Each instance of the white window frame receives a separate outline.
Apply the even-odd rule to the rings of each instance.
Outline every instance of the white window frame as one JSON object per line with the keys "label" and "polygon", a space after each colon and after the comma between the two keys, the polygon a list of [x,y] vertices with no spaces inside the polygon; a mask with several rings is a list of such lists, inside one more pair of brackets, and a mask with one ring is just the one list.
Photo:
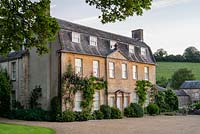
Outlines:
{"label": "white window frame", "polygon": [[132,95],[133,100],[132,101],[133,103],[137,103],[138,105],[139,98],[135,90]]}
{"label": "white window frame", "polygon": [[147,51],[146,48],[142,47],[141,48],[141,54],[142,56],[146,56]]}
{"label": "white window frame", "polygon": [[111,50],[115,49],[115,46],[117,42],[113,40],[110,40],[110,48]]}
{"label": "white window frame", "polygon": [[144,67],[144,80],[149,80],[149,67]]}
{"label": "white window frame", "polygon": [[11,76],[12,80],[16,80],[16,62],[11,62]]}
{"label": "white window frame", "polygon": [[113,96],[109,97],[109,105],[110,107],[114,107],[115,105],[115,98],[116,97]]}
{"label": "white window frame", "polygon": [[95,91],[93,103],[93,110],[99,110],[100,106],[100,92],[99,91]]}
{"label": "white window frame", "polygon": [[133,75],[133,79],[136,80],[138,79],[138,69],[137,65],[133,65],[132,67]]}
{"label": "white window frame", "polygon": [[83,64],[82,59],[78,58],[76,58],[75,61],[75,73],[81,75],[83,74]]}
{"label": "white window frame", "polygon": [[97,37],[93,36],[90,36],[90,45],[93,46],[97,46]]}
{"label": "white window frame", "polygon": [[129,97],[128,96],[124,96],[124,102],[123,106],[124,108],[128,107],[129,103],[128,99],[129,101]]}
{"label": "white window frame", "polygon": [[95,60],[93,62],[93,76],[95,77],[99,77],[100,76],[99,65],[99,61]]}
{"label": "white window frame", "polygon": [[80,111],[78,112],[82,111],[81,104],[83,97],[82,99],[82,94],[79,90],[77,93],[76,91],[75,98],[74,111]]}
{"label": "white window frame", "polygon": [[127,71],[127,64],[123,63],[122,65],[121,63],[122,73],[122,77],[123,79],[127,79],[127,74],[128,76]]}
{"label": "white window frame", "polygon": [[80,43],[80,33],[74,32],[72,32],[72,42],[79,43]]}
{"label": "white window frame", "polygon": [[131,54],[135,53],[135,49],[134,45],[129,45],[129,53],[133,53]]}
{"label": "white window frame", "polygon": [[109,78],[115,78],[115,63],[113,62],[109,62]]}

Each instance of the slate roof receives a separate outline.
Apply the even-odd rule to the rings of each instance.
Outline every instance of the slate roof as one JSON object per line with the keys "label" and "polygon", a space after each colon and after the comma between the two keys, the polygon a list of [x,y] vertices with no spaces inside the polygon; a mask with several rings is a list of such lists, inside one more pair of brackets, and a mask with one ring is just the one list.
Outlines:
{"label": "slate roof", "polygon": [[166,90],[167,89],[160,86],[156,85],[156,89],[159,91],[161,91],[161,92]]}
{"label": "slate roof", "polygon": [[200,80],[195,80],[191,81],[185,81],[180,87],[180,89],[200,89]]}
{"label": "slate roof", "polygon": [[27,54],[27,51],[25,50],[22,51],[21,49],[21,51],[9,53],[7,57],[4,56],[0,56],[0,63],[3,62],[17,59],[21,58],[26,52]]}
{"label": "slate roof", "polygon": [[[117,46],[118,48],[128,60],[138,62],[146,63],[151,64],[155,64],[155,60],[152,54],[150,47],[145,43],[141,41],[138,41],[132,38],[119,35],[112,33],[107,32],[84,26],[70,22],[58,19],[57,20],[61,28],[60,32],[59,33],[59,37],[61,44],[63,47],[62,52],[70,52],[82,54],[92,55],[97,56],[106,57],[115,50],[110,50],[110,40],[118,41],[117,42]],[[72,32],[76,32],[80,33],[81,39],[81,44],[77,43],[73,43],[71,40]],[[93,46],[89,45],[89,37],[91,36],[95,36],[98,38],[97,42],[98,46]],[[129,48],[128,44],[134,45],[135,47],[135,51],[134,55],[129,53]],[[141,56],[141,47],[143,47],[147,49],[147,56]]]}
{"label": "slate roof", "polygon": [[177,96],[188,96],[188,95],[185,91],[180,89],[181,90],[176,90],[175,92]]}

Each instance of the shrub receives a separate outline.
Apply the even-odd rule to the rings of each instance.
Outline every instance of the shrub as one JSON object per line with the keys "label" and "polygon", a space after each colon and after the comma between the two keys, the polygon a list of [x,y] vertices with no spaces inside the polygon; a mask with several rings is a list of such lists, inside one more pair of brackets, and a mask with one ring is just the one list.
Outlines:
{"label": "shrub", "polygon": [[194,104],[193,105],[194,109],[195,109],[199,110],[200,108],[200,103],[196,103]]}
{"label": "shrub", "polygon": [[93,119],[97,119],[100,120],[104,118],[104,114],[99,110],[95,110],[93,113]]}
{"label": "shrub", "polygon": [[110,119],[111,117],[111,110],[110,106],[106,105],[101,105],[100,108],[100,110],[103,114],[104,115],[104,119]]}
{"label": "shrub", "polygon": [[122,118],[122,114],[120,110],[118,108],[112,107],[111,108],[111,119],[121,119]]}
{"label": "shrub", "polygon": [[143,117],[144,113],[143,108],[139,105],[135,103],[131,103],[128,107],[124,109],[124,115],[127,117]]}
{"label": "shrub", "polygon": [[56,119],[60,114],[61,116],[61,106],[59,97],[55,96],[57,97],[52,98],[51,103],[51,117],[53,121],[58,120]]}
{"label": "shrub", "polygon": [[0,70],[0,116],[8,116],[8,115],[10,111],[10,104],[11,88],[11,83],[9,79],[9,77],[6,71],[1,70],[1,67]]}
{"label": "shrub", "polygon": [[75,120],[78,121],[86,121],[90,119],[91,117],[90,112],[86,111],[80,111],[82,112],[77,112],[73,113],[75,114]]}
{"label": "shrub", "polygon": [[178,99],[175,93],[170,89],[169,89],[167,90],[166,90],[162,92],[158,92],[158,93],[155,97],[155,103],[159,106],[160,110],[160,112],[172,112],[178,110]]}
{"label": "shrub", "polygon": [[48,111],[45,111],[41,109],[19,109],[11,111],[9,119],[10,118],[23,120],[34,121],[50,121],[50,115]]}
{"label": "shrub", "polygon": [[74,112],[70,110],[67,110],[63,112],[62,115],[62,121],[67,122],[71,122],[75,121],[75,116]]}
{"label": "shrub", "polygon": [[147,113],[150,115],[158,115],[159,113],[159,109],[158,105],[151,103],[147,106]]}

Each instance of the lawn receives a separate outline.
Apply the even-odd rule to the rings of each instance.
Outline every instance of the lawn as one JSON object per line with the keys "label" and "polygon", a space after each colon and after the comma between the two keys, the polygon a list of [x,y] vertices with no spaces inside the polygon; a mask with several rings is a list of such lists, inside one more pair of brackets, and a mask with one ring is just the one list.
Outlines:
{"label": "lawn", "polygon": [[53,134],[55,133],[54,130],[50,129],[51,128],[46,128],[31,126],[18,125],[10,124],[4,124],[0,123],[0,134]]}
{"label": "lawn", "polygon": [[196,79],[200,80],[200,63],[194,63],[178,62],[157,62],[156,75],[158,81],[161,77],[164,77],[168,79],[171,78],[171,77],[175,71],[181,68],[188,68],[188,69],[193,71],[191,72],[195,75]]}

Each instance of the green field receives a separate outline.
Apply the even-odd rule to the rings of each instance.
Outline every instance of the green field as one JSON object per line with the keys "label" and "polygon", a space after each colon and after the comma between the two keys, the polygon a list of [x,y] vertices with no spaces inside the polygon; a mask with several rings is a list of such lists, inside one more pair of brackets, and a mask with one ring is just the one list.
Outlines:
{"label": "green field", "polygon": [[38,127],[30,126],[21,125],[7,124],[1,124],[0,122],[0,134],[53,134],[55,133],[54,130],[47,128]]}
{"label": "green field", "polygon": [[156,75],[158,81],[161,77],[164,77],[168,79],[171,78],[171,77],[175,71],[181,68],[186,68],[193,71],[191,72],[195,75],[196,79],[200,80],[200,63],[194,63],[178,62],[157,62]]}

